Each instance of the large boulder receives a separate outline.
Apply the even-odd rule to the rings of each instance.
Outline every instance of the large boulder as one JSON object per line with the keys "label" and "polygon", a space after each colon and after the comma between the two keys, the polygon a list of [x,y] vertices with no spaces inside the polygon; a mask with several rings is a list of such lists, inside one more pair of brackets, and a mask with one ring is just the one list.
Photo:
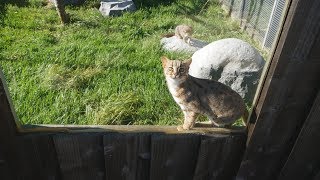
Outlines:
{"label": "large boulder", "polygon": [[194,38],[190,38],[190,44],[187,43],[182,39],[176,36],[171,36],[173,37],[165,37],[160,40],[160,43],[163,49],[172,52],[184,52],[192,54],[193,53],[207,45],[208,43]]}
{"label": "large boulder", "polygon": [[107,16],[118,16],[122,14],[123,12],[127,11],[131,12],[136,10],[136,8],[134,2],[131,0],[102,0],[101,3],[99,10],[100,11],[102,15]]}
{"label": "large boulder", "polygon": [[194,53],[192,57],[192,62],[190,66],[189,73],[191,76],[202,79],[213,79],[225,84],[229,86],[241,95],[247,103],[251,103],[253,99],[260,77],[265,62],[263,58],[257,50],[248,43],[239,39],[232,38],[228,38],[212,42],[206,46],[199,50]]}

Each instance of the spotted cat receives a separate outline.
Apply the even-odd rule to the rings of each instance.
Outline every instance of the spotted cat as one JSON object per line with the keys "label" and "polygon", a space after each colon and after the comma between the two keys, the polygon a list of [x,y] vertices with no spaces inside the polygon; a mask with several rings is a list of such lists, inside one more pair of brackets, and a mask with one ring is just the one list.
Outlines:
{"label": "spotted cat", "polygon": [[199,79],[188,75],[189,66],[192,60],[185,61],[177,60],[171,60],[166,57],[161,57],[162,64],[168,88],[175,101],[180,107],[184,115],[184,121],[183,125],[178,127],[178,130],[188,130],[194,127],[197,116],[200,114],[206,115],[213,126],[224,127],[232,124],[241,117],[246,120],[247,110],[244,102],[240,95],[229,87],[217,81],[204,79]]}

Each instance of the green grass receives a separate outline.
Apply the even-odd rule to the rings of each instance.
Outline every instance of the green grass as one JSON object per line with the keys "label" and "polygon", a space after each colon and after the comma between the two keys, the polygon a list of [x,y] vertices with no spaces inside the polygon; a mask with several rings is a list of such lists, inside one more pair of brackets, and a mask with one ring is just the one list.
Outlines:
{"label": "green grass", "polygon": [[172,58],[191,57],[187,54],[169,53],[162,51],[159,43],[161,35],[172,31],[176,25],[184,23],[192,25],[195,30],[194,37],[210,42],[223,38],[236,37],[255,44],[247,35],[240,30],[237,24],[228,19],[216,1],[210,1],[206,5],[206,0],[153,0],[149,1],[135,0],[138,10],[133,13],[127,13],[119,17],[102,17],[96,7],[98,1],[89,1],[81,7],[66,7],[67,11],[71,16],[71,23],[66,26],[61,26],[55,9],[46,7],[44,2],[40,0],[32,0],[17,4],[9,0],[4,5],[0,6],[0,64],[9,85],[9,91],[19,118],[22,123],[45,124],[146,124],[169,125],[180,124],[182,119],[182,113],[173,100],[167,89],[160,62],[160,56],[166,55]]}

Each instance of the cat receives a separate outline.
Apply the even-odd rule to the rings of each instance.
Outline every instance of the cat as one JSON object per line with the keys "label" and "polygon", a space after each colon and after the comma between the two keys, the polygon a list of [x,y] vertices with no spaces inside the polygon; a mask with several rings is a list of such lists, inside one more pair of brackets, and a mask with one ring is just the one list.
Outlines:
{"label": "cat", "polygon": [[248,113],[244,102],[240,95],[228,86],[214,80],[200,79],[188,75],[189,66],[191,62],[191,59],[186,61],[176,60],[171,60],[164,56],[161,59],[164,72],[168,88],[175,101],[180,107],[184,115],[184,122],[182,126],[178,126],[178,130],[188,130],[194,127],[197,116],[200,114],[206,115],[209,119],[212,126],[221,127],[232,125],[235,121],[241,117],[246,121]]}
{"label": "cat", "polygon": [[175,33],[173,34],[174,33],[164,35],[161,37],[168,37],[166,38],[170,37],[175,36],[179,38],[180,39],[181,39],[186,43],[190,45],[191,43],[191,37],[193,33],[193,28],[191,26],[187,25],[178,25],[175,29]]}

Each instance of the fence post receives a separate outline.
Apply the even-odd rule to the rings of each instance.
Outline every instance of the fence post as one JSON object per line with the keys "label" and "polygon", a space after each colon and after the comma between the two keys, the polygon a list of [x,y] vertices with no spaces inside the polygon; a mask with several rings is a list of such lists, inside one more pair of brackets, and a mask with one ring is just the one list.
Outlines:
{"label": "fence post", "polygon": [[278,29],[279,26],[281,21],[282,15],[284,13],[282,13],[285,6],[285,0],[276,0],[274,3],[271,15],[270,14],[270,19],[269,19],[267,31],[263,40],[262,47],[265,48],[265,47],[270,48],[271,48],[272,44],[269,43],[274,41],[273,40],[276,36],[277,32],[276,34],[275,29]]}

